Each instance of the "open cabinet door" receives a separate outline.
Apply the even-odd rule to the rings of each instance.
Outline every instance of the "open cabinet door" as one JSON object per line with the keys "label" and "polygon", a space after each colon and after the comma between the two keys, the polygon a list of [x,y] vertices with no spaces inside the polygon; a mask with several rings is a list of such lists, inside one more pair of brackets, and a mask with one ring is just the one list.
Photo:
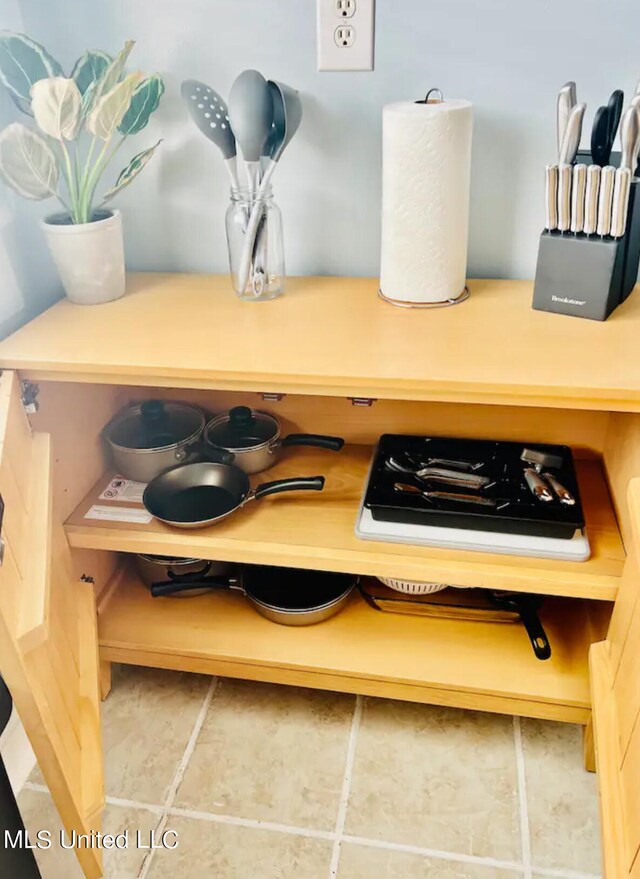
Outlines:
{"label": "open cabinet door", "polygon": [[[49,434],[32,432],[21,402],[19,377],[6,371],[0,377],[0,475],[2,560],[0,566],[0,672],[11,692],[17,710],[35,752],[39,764],[68,833],[88,834],[99,829],[104,800],[101,736],[99,715],[98,660],[95,601],[92,585],[74,580],[69,549],[62,526],[52,507],[52,458]],[[84,847],[75,849],[87,879],[98,879],[102,874],[100,849]]]}
{"label": "open cabinet door", "polygon": [[629,483],[628,501],[631,515],[631,544],[627,546],[627,558],[623,578],[606,641],[592,646],[590,659],[593,711],[597,769],[599,776],[605,874],[608,879],[640,879],[640,478]]}

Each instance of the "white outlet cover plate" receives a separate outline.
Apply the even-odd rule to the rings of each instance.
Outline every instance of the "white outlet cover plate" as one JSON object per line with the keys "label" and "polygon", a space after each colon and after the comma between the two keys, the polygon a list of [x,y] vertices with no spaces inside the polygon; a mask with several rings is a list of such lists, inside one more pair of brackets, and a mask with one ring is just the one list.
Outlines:
{"label": "white outlet cover plate", "polygon": [[[355,0],[355,11],[348,19],[340,15],[338,0],[317,0],[318,67],[319,71],[372,71],[374,66],[375,12],[375,0]],[[347,47],[338,44],[336,37],[339,28],[350,28],[354,34],[353,44]]]}

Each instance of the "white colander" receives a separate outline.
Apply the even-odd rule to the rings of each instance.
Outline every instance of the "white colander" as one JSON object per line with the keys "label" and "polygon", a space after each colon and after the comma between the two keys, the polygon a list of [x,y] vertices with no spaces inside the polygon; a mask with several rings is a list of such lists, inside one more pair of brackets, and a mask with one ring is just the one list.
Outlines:
{"label": "white colander", "polygon": [[411,581],[392,578],[387,578],[379,577],[378,579],[386,586],[399,592],[416,595],[423,595],[438,592],[448,588],[449,584],[423,582],[419,581]]}

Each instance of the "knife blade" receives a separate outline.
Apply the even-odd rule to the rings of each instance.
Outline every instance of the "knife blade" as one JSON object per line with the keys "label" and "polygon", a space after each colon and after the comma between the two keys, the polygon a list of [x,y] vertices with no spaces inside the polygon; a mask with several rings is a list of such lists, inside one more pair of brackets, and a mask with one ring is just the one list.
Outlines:
{"label": "knife blade", "polygon": [[559,156],[562,145],[569,117],[571,111],[577,102],[576,89],[575,82],[570,81],[563,85],[559,92],[557,100],[557,147]]}
{"label": "knife blade", "polygon": [[616,169],[613,199],[611,228],[610,233],[614,238],[620,238],[625,234],[628,215],[630,190],[632,173],[629,167],[621,168]]}
{"label": "knife blade", "polygon": [[602,237],[609,235],[611,226],[612,204],[616,170],[612,165],[608,165],[602,168],[598,204],[597,234]]}
{"label": "knife blade", "polygon": [[584,227],[585,211],[585,196],[586,186],[587,166],[583,164],[577,164],[573,166],[571,197],[571,224],[570,228],[572,233],[581,233]]}
{"label": "knife blade", "polygon": [[545,228],[551,231],[556,229],[558,224],[558,212],[557,208],[558,202],[558,165],[546,165],[545,199],[546,215]]}
{"label": "knife blade", "polygon": [[575,105],[571,110],[567,122],[559,154],[559,165],[566,164],[572,165],[575,160],[581,137],[583,120],[586,109],[586,103],[581,103]]}
{"label": "knife blade", "polygon": [[587,174],[585,194],[585,213],[584,226],[583,230],[585,234],[595,234],[597,226],[597,217],[601,170],[599,165],[595,164],[587,167]]}
{"label": "knife blade", "polygon": [[563,232],[569,231],[571,220],[571,199],[572,167],[569,163],[558,166],[558,194],[557,229]]}
{"label": "knife blade", "polygon": [[622,151],[620,167],[629,169],[635,172],[635,167],[632,167],[633,163],[633,157],[636,152],[636,147],[640,133],[640,120],[637,109],[632,106],[626,110],[622,119],[620,134]]}

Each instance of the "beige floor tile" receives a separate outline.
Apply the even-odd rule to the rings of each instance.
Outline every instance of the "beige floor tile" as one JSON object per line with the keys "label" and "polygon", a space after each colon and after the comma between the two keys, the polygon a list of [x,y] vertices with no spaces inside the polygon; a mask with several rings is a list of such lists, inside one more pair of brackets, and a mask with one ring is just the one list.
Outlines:
{"label": "beige floor tile", "polygon": [[341,852],[337,879],[521,879],[521,873],[496,868],[429,858],[407,853],[343,843]]}
{"label": "beige floor tile", "polygon": [[577,726],[526,719],[522,721],[527,795],[533,864],[538,867],[579,870],[589,873],[598,873],[601,863],[597,784],[596,775],[584,771],[582,759],[582,728]]}
{"label": "beige floor tile", "polygon": [[180,818],[170,818],[167,826],[178,833],[179,847],[173,851],[159,851],[154,858],[148,879],[201,879],[208,877],[219,879],[324,879],[328,874],[332,848],[331,842],[268,831]]}
{"label": "beige floor tile", "polygon": [[[102,719],[105,768],[105,786],[107,795],[157,805],[162,805],[192,731],[210,683],[210,678],[192,674],[130,666],[113,666],[113,689],[102,707]],[[33,783],[46,784],[37,766],[28,780]]]}
{"label": "beige floor tile", "polygon": [[178,807],[332,831],[335,823],[344,772],[349,733],[354,705],[354,697],[309,690],[240,681],[224,681],[220,683],[175,802]]}
{"label": "beige floor tile", "polygon": [[[59,816],[48,794],[23,790],[18,798],[20,810],[33,843],[38,830],[50,830],[52,844],[50,849],[35,851],[36,859],[43,879],[85,879],[74,852],[61,847],[59,843],[62,826]],[[104,816],[103,832],[109,834],[129,833],[129,848],[104,850],[104,879],[133,879],[137,876],[145,854],[144,850],[135,848],[135,835],[139,830],[143,840],[148,838],[150,832],[156,827],[158,816],[146,811],[107,806]]]}
{"label": "beige floor tile", "polygon": [[510,861],[519,861],[520,851],[516,764],[512,720],[501,716],[380,700],[367,700],[358,742],[345,832],[352,835]]}

